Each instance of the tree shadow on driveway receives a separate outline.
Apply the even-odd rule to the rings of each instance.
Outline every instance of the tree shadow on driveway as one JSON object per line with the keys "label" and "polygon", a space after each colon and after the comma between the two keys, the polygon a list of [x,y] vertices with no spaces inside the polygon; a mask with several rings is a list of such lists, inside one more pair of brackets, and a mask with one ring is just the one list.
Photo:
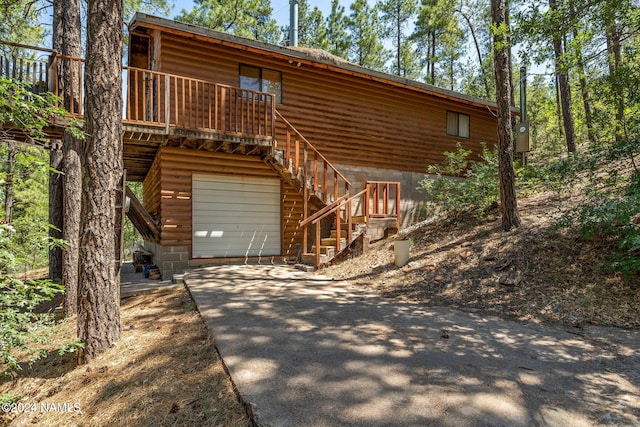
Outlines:
{"label": "tree shadow on driveway", "polygon": [[339,425],[394,426],[566,425],[583,426],[605,424],[640,425],[640,398],[637,373],[628,367],[638,365],[638,333],[630,331],[627,341],[614,350],[559,328],[512,322],[446,308],[426,308],[417,304],[387,300],[364,292],[349,284],[316,277],[281,266],[210,266],[190,272],[185,281],[218,346],[232,377],[244,399],[253,406],[259,423],[277,426],[335,426]]}

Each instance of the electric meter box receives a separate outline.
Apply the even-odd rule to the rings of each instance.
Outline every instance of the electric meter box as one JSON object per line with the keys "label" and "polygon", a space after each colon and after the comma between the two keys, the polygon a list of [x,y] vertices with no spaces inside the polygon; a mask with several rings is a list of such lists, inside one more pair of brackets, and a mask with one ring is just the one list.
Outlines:
{"label": "electric meter box", "polygon": [[517,123],[516,126],[516,137],[515,152],[517,153],[530,152],[530,148],[529,123]]}

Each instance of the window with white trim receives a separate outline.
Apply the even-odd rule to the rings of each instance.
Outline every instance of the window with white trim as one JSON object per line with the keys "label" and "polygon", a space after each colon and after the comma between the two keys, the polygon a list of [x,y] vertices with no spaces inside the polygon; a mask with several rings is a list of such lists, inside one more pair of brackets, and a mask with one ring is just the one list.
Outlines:
{"label": "window with white trim", "polygon": [[447,111],[447,134],[449,135],[461,137],[465,138],[469,138],[470,132],[470,116],[466,114],[459,113],[450,111]]}

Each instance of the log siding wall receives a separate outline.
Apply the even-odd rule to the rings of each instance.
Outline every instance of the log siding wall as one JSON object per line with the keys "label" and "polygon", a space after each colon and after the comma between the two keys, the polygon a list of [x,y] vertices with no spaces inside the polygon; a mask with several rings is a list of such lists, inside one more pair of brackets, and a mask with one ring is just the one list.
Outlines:
{"label": "log siding wall", "polygon": [[[354,75],[349,75],[304,64],[299,67],[286,61],[269,57],[223,45],[188,39],[179,35],[162,33],[162,71],[233,85],[239,85],[239,65],[244,64],[272,69],[282,72],[282,103],[275,107],[295,126],[332,162],[353,165],[419,172],[424,172],[429,164],[443,162],[443,152],[455,150],[457,143],[479,155],[482,141],[492,146],[496,141],[496,120],[489,108],[443,98],[414,89],[400,87]],[[446,135],[446,116],[447,110],[470,115],[470,138],[463,138]],[[284,140],[283,128],[279,127],[277,133],[279,142]]]}
{"label": "log siding wall", "polygon": [[[163,147],[159,152],[150,172],[143,184],[145,205],[148,210],[161,218],[161,239],[159,243],[164,246],[191,246],[192,228],[192,174],[239,175],[268,178],[279,178],[277,174],[263,162],[258,157]],[[302,213],[302,197],[294,190],[283,182],[281,193],[281,202],[282,222],[281,227],[282,255],[288,257],[297,255],[297,244],[302,244],[302,234],[297,230]]]}

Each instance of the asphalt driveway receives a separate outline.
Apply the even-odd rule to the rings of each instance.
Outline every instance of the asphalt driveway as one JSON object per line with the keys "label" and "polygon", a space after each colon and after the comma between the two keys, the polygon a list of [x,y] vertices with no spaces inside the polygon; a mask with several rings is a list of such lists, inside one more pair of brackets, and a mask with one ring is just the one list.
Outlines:
{"label": "asphalt driveway", "polygon": [[346,282],[338,282],[283,266],[232,265],[194,269],[186,275],[185,282],[210,330],[240,394],[251,405],[258,424],[275,426],[544,426],[640,425],[640,332],[596,327],[576,329],[513,322],[447,308],[429,308],[416,304],[385,299],[365,292]]}

